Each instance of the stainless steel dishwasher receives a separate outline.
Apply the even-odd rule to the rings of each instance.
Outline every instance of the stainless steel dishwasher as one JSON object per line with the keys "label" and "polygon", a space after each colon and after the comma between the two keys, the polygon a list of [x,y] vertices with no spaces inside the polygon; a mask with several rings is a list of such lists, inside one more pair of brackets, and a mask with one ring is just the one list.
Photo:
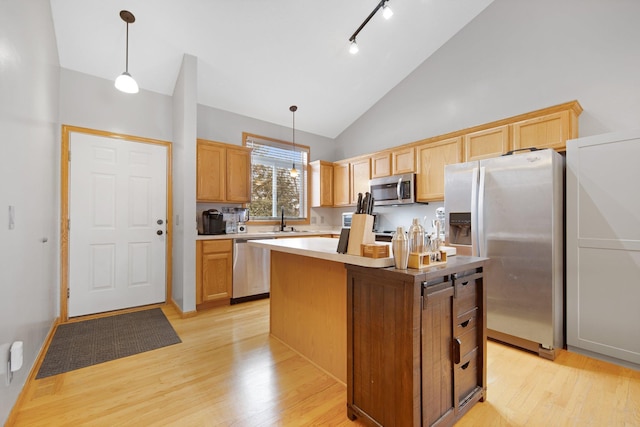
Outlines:
{"label": "stainless steel dishwasher", "polygon": [[247,240],[264,240],[273,238],[254,238],[250,239],[244,238],[239,239],[234,239],[233,278],[233,289],[232,293],[231,304],[235,304],[252,300],[260,299],[269,297],[270,285],[270,251],[266,249],[254,247],[247,244]]}

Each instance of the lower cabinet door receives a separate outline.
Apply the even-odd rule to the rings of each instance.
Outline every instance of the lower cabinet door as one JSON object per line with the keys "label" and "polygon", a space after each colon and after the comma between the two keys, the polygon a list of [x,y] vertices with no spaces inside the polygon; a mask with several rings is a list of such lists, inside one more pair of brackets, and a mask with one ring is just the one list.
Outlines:
{"label": "lower cabinet door", "polygon": [[453,361],[451,355],[451,345],[453,337],[453,286],[431,292],[427,286],[424,290],[425,294],[422,316],[422,392],[423,426],[429,426],[439,423],[452,426],[455,415]]}

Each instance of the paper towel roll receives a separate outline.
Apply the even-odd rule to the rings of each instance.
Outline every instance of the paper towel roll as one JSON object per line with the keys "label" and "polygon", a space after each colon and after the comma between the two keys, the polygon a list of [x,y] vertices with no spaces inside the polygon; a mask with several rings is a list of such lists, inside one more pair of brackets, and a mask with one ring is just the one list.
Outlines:
{"label": "paper towel roll", "polygon": [[10,348],[10,360],[11,372],[17,371],[22,367],[23,361],[23,341],[17,341],[13,342]]}

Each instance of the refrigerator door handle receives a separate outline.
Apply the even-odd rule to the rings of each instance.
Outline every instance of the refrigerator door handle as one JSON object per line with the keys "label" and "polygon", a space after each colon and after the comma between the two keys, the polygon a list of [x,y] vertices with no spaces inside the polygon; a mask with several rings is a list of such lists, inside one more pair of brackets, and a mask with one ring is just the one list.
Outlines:
{"label": "refrigerator door handle", "polygon": [[484,210],[485,188],[485,167],[481,166],[479,171],[478,200],[478,207],[477,240],[478,256],[486,256],[485,240],[484,225]]}
{"label": "refrigerator door handle", "polygon": [[479,168],[475,166],[472,171],[472,178],[471,201],[471,236],[472,252],[472,256],[479,256],[478,249],[478,240],[477,236],[478,224],[478,184]]}

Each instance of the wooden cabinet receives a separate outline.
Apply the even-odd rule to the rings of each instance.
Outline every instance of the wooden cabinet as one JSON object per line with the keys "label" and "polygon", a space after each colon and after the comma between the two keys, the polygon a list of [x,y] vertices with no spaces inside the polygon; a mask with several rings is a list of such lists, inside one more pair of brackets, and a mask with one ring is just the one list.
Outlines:
{"label": "wooden cabinet", "polygon": [[485,306],[486,296],[483,280],[484,259],[456,256],[442,269],[415,270],[375,269],[347,265],[347,405],[349,419],[362,418],[367,424],[405,426],[451,426],[475,404],[486,398],[486,323]]}
{"label": "wooden cabinet", "polygon": [[353,159],[347,159],[334,163],[334,206],[348,206],[356,203],[358,192],[368,192],[368,179],[410,173],[417,173],[417,185],[416,198],[418,202],[444,201],[444,167],[449,164],[500,156],[509,151],[531,147],[542,148],[550,148],[564,152],[567,139],[578,138],[578,117],[583,109],[576,100],[566,103],[457,131]]}
{"label": "wooden cabinet", "polygon": [[350,203],[350,166],[348,161],[335,162],[333,166],[334,200],[334,206],[348,206]]}
{"label": "wooden cabinet", "polygon": [[228,304],[232,295],[233,239],[225,239],[223,240],[200,240],[196,242],[196,303],[199,309],[204,307],[217,305]]}
{"label": "wooden cabinet", "polygon": [[357,195],[359,192],[364,193],[369,191],[369,183],[371,171],[370,163],[370,159],[368,156],[364,158],[357,158],[340,161],[333,164],[334,206],[344,206],[355,205],[357,201]]}
{"label": "wooden cabinet", "polygon": [[416,149],[418,160],[417,187],[416,195],[417,202],[444,201],[444,167],[449,164],[460,163],[462,160],[462,137],[455,137],[418,146]]}
{"label": "wooden cabinet", "polygon": [[392,156],[390,151],[383,151],[371,155],[371,178],[387,177],[392,175],[391,160]]}
{"label": "wooden cabinet", "polygon": [[506,153],[510,150],[510,134],[508,125],[479,131],[464,135],[464,161],[478,160],[500,156]]}
{"label": "wooden cabinet", "polygon": [[198,141],[197,146],[197,182],[196,186],[197,200],[210,201],[222,201],[225,199],[226,179],[226,148],[220,145]]}
{"label": "wooden cabinet", "polygon": [[310,162],[311,176],[311,207],[332,207],[334,204],[334,178],[333,165],[332,163],[320,160]]}
{"label": "wooden cabinet", "polygon": [[251,149],[244,147],[228,147],[226,155],[227,159],[226,164],[226,198],[227,202],[244,203],[250,202],[251,196]]}
{"label": "wooden cabinet", "polygon": [[251,191],[250,179],[251,171],[251,149],[249,148],[199,139],[197,143],[197,171],[196,200],[203,202],[224,202],[245,203],[250,201]]}
{"label": "wooden cabinet", "polygon": [[370,158],[367,157],[354,160],[350,162],[350,180],[351,184],[350,195],[350,204],[354,205],[357,203],[358,193],[362,193],[363,195],[370,190],[369,183],[371,176]]}
{"label": "wooden cabinet", "polygon": [[415,160],[415,147],[410,147],[399,148],[392,150],[392,175],[404,174],[411,173],[415,173],[416,169]]}
{"label": "wooden cabinet", "polygon": [[560,151],[565,151],[566,145],[566,140],[578,137],[578,124],[577,113],[575,109],[569,109],[530,119],[521,121],[513,124],[513,150],[534,147],[541,149],[550,148]]}
{"label": "wooden cabinet", "polygon": [[383,151],[372,154],[370,158],[371,164],[371,178],[387,177],[387,176],[411,173],[415,173],[415,148],[412,146]]}

